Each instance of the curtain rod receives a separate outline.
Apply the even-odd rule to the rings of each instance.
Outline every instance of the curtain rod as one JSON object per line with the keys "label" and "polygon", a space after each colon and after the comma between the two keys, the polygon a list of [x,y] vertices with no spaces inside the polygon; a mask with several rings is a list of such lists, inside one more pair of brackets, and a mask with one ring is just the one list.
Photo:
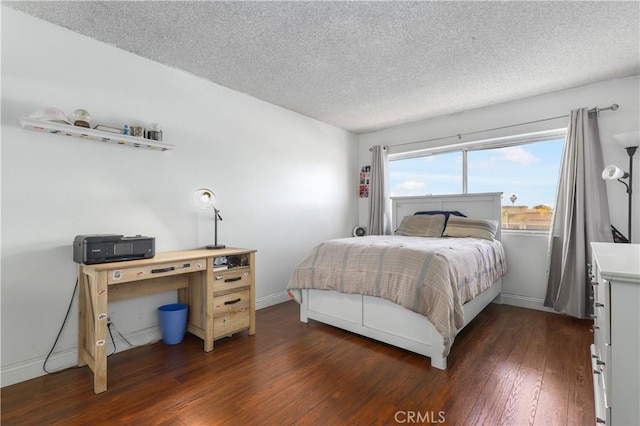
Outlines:
{"label": "curtain rod", "polygon": [[[456,137],[460,139],[464,136],[472,135],[496,130],[500,130],[515,127],[558,119],[563,118],[567,118],[571,115],[569,114],[559,116],[542,119],[526,122],[505,126],[471,132],[458,134],[454,135],[423,140],[393,145],[395,147],[435,141],[447,139]],[[619,107],[619,105],[614,103],[611,106],[602,108],[597,107],[597,106],[588,110],[589,113],[595,113],[599,115],[601,111],[611,110],[616,111]],[[372,151],[371,147],[368,151]]]}

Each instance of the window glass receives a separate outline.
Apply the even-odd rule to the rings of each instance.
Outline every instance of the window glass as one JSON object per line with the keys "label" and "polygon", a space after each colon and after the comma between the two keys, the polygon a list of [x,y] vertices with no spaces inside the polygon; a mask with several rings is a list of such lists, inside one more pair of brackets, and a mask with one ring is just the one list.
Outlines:
{"label": "window glass", "polygon": [[503,192],[502,209],[502,228],[507,229],[548,230],[550,229],[563,144],[562,138],[507,147],[467,152],[468,182],[468,192]]}
{"label": "window glass", "polygon": [[415,158],[389,161],[389,183],[391,196],[412,196],[457,194],[462,192],[462,151],[446,153]]}
{"label": "window glass", "polygon": [[555,196],[564,139],[558,138],[503,147],[475,150],[471,147],[467,147],[468,151],[456,151],[415,158],[393,160],[389,160],[390,193],[394,196],[455,194],[463,192],[463,156],[466,156],[467,193],[490,192],[502,192],[502,229],[525,230],[549,230],[555,202]]}

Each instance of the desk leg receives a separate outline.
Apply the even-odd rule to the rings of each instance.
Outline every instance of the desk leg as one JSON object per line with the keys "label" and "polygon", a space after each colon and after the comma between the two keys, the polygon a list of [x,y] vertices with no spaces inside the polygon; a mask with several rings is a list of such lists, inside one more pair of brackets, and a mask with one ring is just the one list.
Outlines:
{"label": "desk leg", "polygon": [[78,366],[88,365],[94,374],[94,391],[97,394],[107,390],[107,358],[106,353],[107,339],[107,303],[108,299],[107,286],[107,272],[101,272],[83,271],[81,266],[79,288],[79,331],[78,354]]}
{"label": "desk leg", "polygon": [[205,312],[204,325],[203,323],[204,333],[204,351],[209,352],[213,350],[214,346],[213,310],[213,300],[214,289],[213,291],[214,281],[213,273],[214,265],[214,257],[207,258],[207,268],[205,282],[205,296],[206,298],[204,302]]}
{"label": "desk leg", "polygon": [[255,292],[255,272],[256,268],[255,261],[255,253],[251,252],[249,256],[249,263],[251,266],[251,274],[250,281],[251,279],[250,294],[250,324],[248,332],[249,335],[255,335],[255,323],[256,325],[255,316],[255,305],[256,301]]}
{"label": "desk leg", "polygon": [[77,365],[80,367],[87,365],[84,352],[87,346],[88,333],[89,331],[87,327],[87,308],[88,304],[87,293],[88,280],[81,264],[78,270],[78,334],[77,357]]}
{"label": "desk leg", "polygon": [[95,299],[93,316],[90,321],[94,327],[95,333],[95,358],[94,381],[94,391],[96,394],[106,391],[107,387],[107,355],[106,351],[107,335],[108,292],[107,285],[107,272],[98,272],[91,297],[94,301]]}

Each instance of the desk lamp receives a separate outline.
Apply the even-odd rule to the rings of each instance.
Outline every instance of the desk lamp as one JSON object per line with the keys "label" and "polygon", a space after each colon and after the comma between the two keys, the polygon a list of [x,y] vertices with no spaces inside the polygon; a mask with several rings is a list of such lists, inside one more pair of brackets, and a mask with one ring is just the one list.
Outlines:
{"label": "desk lamp", "polygon": [[[625,172],[613,164],[606,167],[602,173],[602,178],[605,180],[617,180],[626,186],[626,191],[628,195],[628,242],[631,243],[632,235],[632,184],[633,162],[633,157],[640,143],[640,132],[636,131],[635,132],[631,132],[614,135],[613,138],[625,148],[629,157],[629,172]],[[628,184],[623,181],[622,179],[628,179]]]}
{"label": "desk lamp", "polygon": [[222,244],[218,244],[217,235],[217,226],[218,220],[223,220],[219,214],[219,210],[215,206],[215,194],[210,189],[206,188],[200,188],[193,193],[193,201],[195,205],[199,208],[204,209],[213,209],[214,213],[214,245],[207,245],[206,248],[209,249],[222,249],[226,246]]}

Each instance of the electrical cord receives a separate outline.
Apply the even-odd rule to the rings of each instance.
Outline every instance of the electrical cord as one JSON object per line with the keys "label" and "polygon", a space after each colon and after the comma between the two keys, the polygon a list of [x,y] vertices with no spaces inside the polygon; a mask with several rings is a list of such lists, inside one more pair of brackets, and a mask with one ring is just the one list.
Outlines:
{"label": "electrical cord", "polygon": [[109,357],[116,353],[116,345],[112,332],[112,326],[118,334],[129,346],[133,348],[137,347],[137,345],[134,345],[123,336],[112,321],[107,322],[107,329],[108,329],[112,344],[113,344],[113,352],[106,357]]}
{"label": "electrical cord", "polygon": [[[61,334],[68,320],[76,293],[78,289],[79,279],[77,278],[68,308],[63,321],[53,345],[45,359],[42,367],[44,372],[48,374],[54,374],[69,368],[64,368],[54,371],[47,370],[46,365],[59,341]],[[107,322],[107,327],[113,346],[113,352],[106,357],[109,357],[116,353],[116,344],[112,333],[111,326],[115,329],[118,334],[130,347],[134,348],[138,346],[133,344],[123,336],[112,321]],[[93,304],[91,304],[91,309],[93,312]]]}
{"label": "electrical cord", "polygon": [[[136,345],[132,343],[124,337],[121,333],[117,328],[115,324],[111,321],[109,322],[109,326],[113,326],[115,330],[122,339],[123,340],[131,347],[134,348],[139,346],[141,345]],[[113,341],[113,336],[112,339]],[[114,345],[115,347],[115,342]]]}
{"label": "electrical cord", "polygon": [[[69,315],[78,289],[78,279],[76,279],[74,289],[66,314],[57,336],[51,349],[45,359],[43,366],[43,371],[48,374],[53,374],[62,371],[66,370],[68,368],[63,368],[59,370],[53,371],[49,371],[46,367],[46,365],[55,348],[57,345],[62,332],[68,320]],[[109,332],[113,346],[113,352],[107,356],[109,357],[116,352],[116,346],[111,329],[112,324],[115,327],[110,321],[107,325],[107,328]],[[122,336],[122,334],[116,329],[118,333],[129,345],[134,346]]]}
{"label": "electrical cord", "polygon": [[78,288],[78,278],[76,281],[71,299],[65,316],[56,338],[52,347],[45,359],[43,365],[43,369],[45,373],[50,374],[56,373],[67,369],[68,368],[63,368],[59,370],[53,371],[47,371],[46,365],[56,346],[57,345],[62,332],[67,322]]}
{"label": "electrical cord", "polygon": [[111,329],[111,325],[113,325],[109,322],[108,324],[107,322],[107,329],[111,338],[111,339],[113,346],[113,351],[112,353],[107,355],[107,358],[116,353],[116,346]]}

